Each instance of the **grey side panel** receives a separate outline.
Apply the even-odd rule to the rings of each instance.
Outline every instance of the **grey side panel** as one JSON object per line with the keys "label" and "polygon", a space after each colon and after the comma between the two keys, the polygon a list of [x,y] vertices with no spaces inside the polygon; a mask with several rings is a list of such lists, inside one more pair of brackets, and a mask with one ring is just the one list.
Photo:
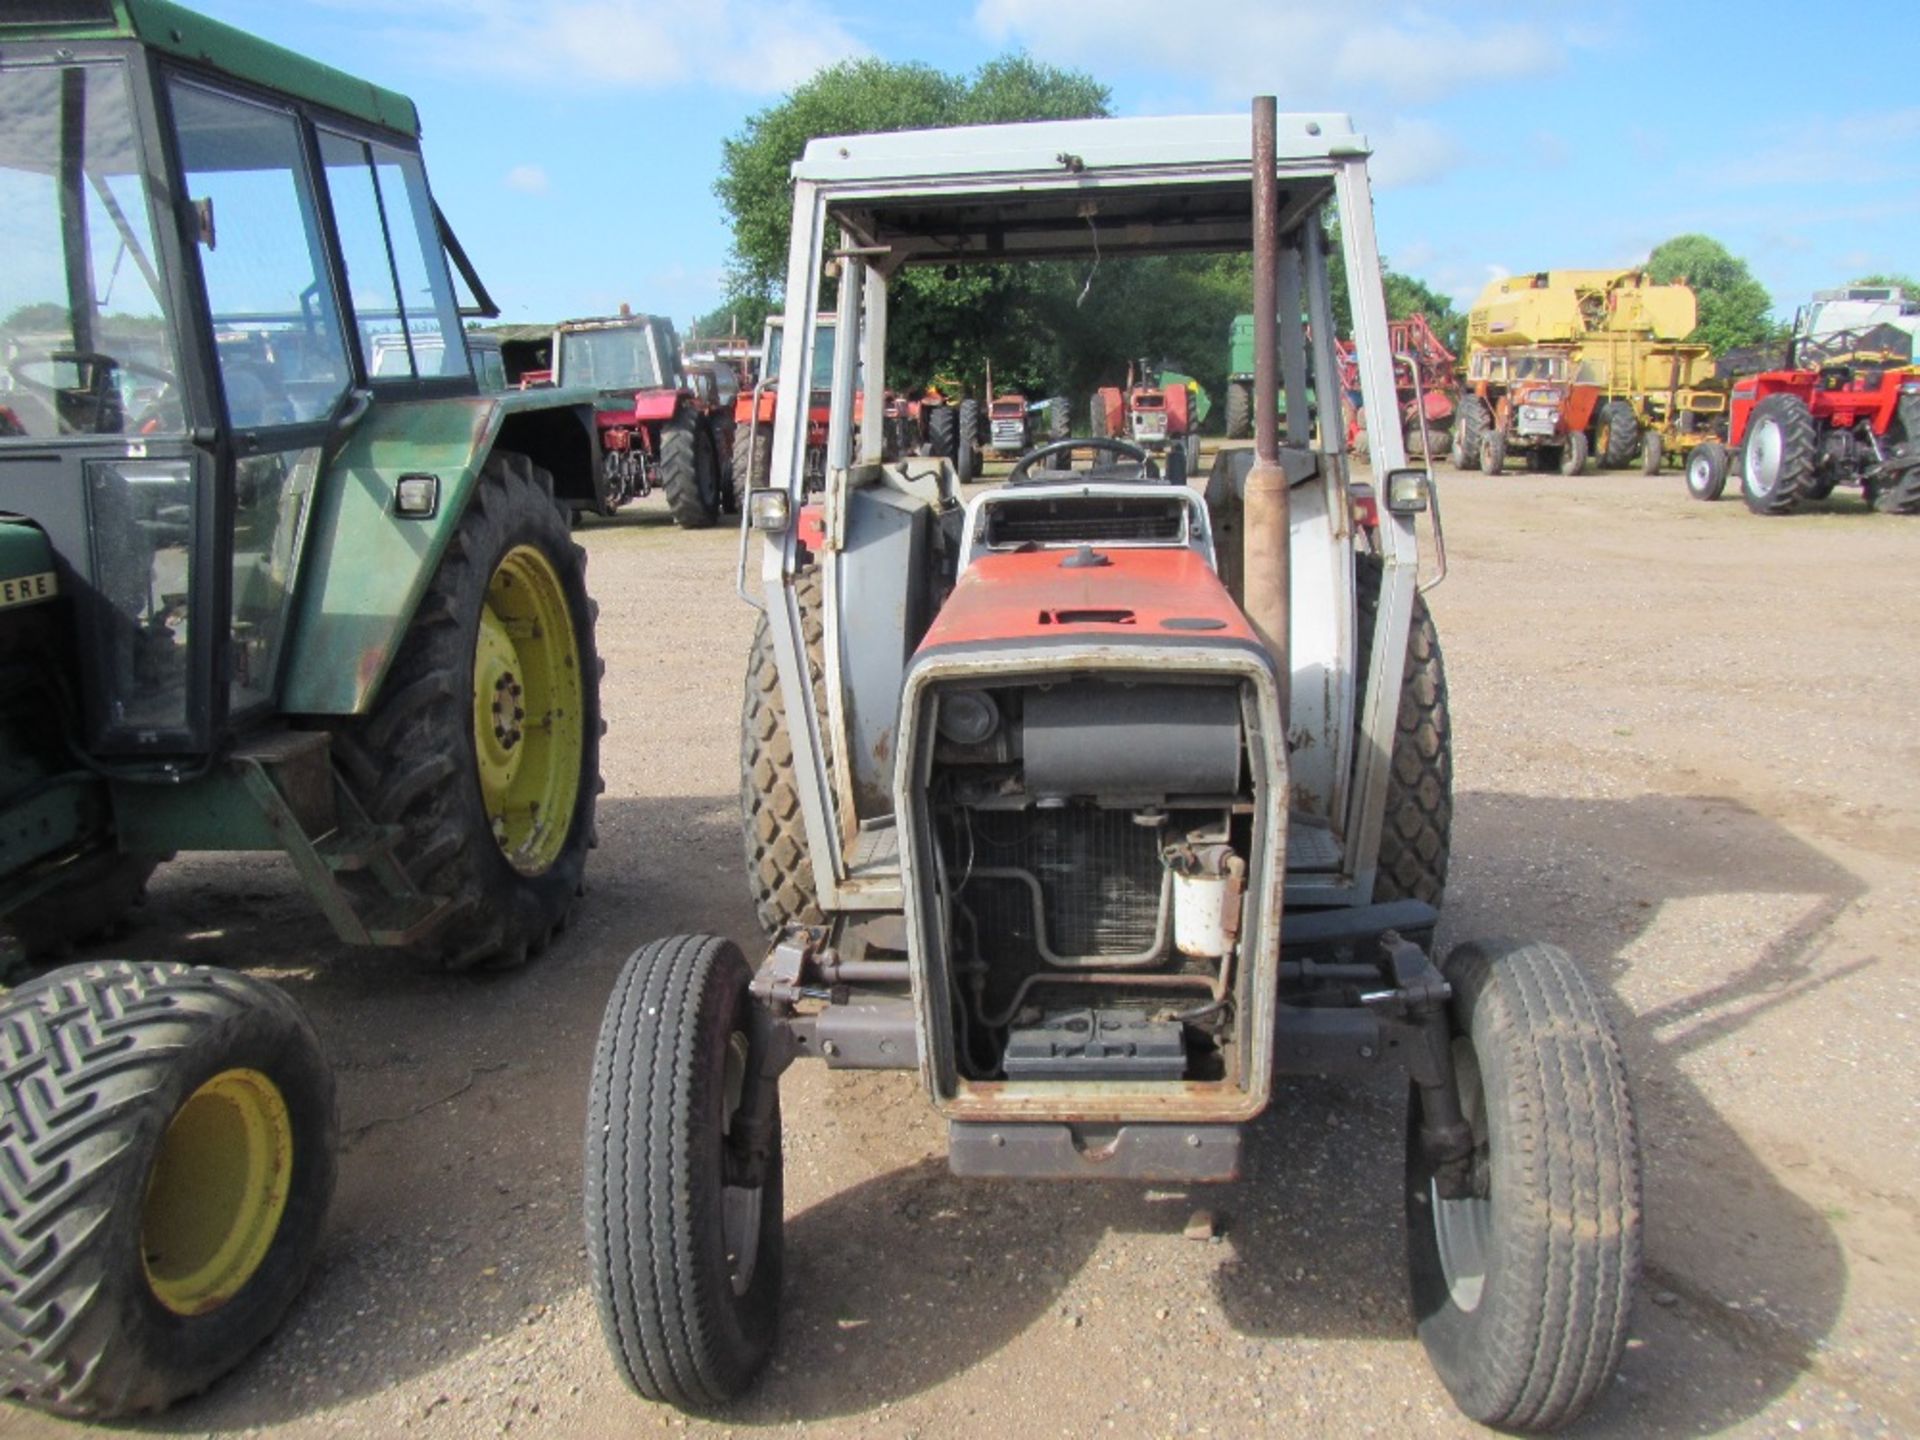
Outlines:
{"label": "grey side panel", "polygon": [[838,655],[847,727],[849,774],[857,818],[866,820],[892,813],[895,748],[902,684],[907,664],[929,623],[925,574],[929,549],[929,511],[923,502],[887,489],[868,486],[847,492],[846,546],[834,557],[840,643]]}

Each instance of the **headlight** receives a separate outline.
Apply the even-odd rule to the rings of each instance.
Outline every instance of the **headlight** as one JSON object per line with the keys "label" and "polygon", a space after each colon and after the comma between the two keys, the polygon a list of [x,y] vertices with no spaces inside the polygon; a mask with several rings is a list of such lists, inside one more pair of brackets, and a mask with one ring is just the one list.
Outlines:
{"label": "headlight", "polygon": [[993,736],[1000,724],[1000,714],[996,704],[986,692],[974,690],[957,690],[945,693],[940,698],[936,725],[940,734],[954,744],[969,746],[981,744]]}
{"label": "headlight", "polygon": [[769,533],[779,533],[787,530],[790,514],[790,497],[787,490],[764,488],[749,491],[748,514],[752,528]]}

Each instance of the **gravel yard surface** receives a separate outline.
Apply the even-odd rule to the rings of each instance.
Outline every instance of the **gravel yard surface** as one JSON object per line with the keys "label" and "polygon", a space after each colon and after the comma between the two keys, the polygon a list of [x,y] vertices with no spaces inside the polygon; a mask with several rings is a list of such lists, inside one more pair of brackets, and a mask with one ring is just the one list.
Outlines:
{"label": "gravel yard surface", "polygon": [[[587,1075],[602,1006],[621,961],[642,941],[679,930],[732,935],[758,959],[738,836],[738,704],[752,612],[733,597],[734,532],[678,533],[653,501],[583,529],[607,669],[600,841],[576,924],[539,962],[505,977],[447,978],[335,945],[282,860],[198,856],[163,869],[130,933],[98,953],[219,962],[283,982],[309,1009],[341,1077],[341,1184],[317,1275],[278,1335],[210,1393],[147,1424],[164,1433],[457,1437],[782,1429],[881,1435],[1469,1434],[1429,1370],[1407,1315],[1400,1177],[1405,1096],[1397,1084],[1290,1083],[1252,1133],[1247,1180],[1209,1191],[963,1182],[946,1173],[944,1139],[911,1075],[834,1075],[803,1065],[786,1078],[788,1265],[785,1336],[764,1383],[721,1423],[695,1422],[635,1400],[614,1377],[586,1286],[580,1172]],[[1582,1434],[1920,1434],[1920,1082],[1912,1057],[1920,1010],[1920,738],[1920,524],[1870,514],[1849,498],[1787,520],[1689,501],[1678,478],[1442,475],[1452,574],[1432,596],[1452,687],[1457,811],[1444,940],[1517,933],[1557,940],[1587,965],[1623,1030],[1647,1159],[1648,1276],[1621,1377]],[[0,1409],[7,1437],[77,1435],[83,1427]],[[1186,1238],[1200,1208],[1215,1218],[1212,1240]]]}

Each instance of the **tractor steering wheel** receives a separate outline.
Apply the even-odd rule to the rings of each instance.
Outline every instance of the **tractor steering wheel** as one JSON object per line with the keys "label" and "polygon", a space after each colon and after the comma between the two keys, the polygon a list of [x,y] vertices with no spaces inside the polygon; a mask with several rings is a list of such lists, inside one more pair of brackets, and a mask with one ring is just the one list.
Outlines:
{"label": "tractor steering wheel", "polygon": [[21,390],[57,407],[63,396],[72,393],[48,381],[26,373],[29,366],[67,364],[85,367],[90,382],[85,389],[86,402],[93,407],[93,433],[118,433],[101,429],[100,421],[110,415],[119,418],[119,398],[113,387],[112,377],[117,370],[159,382],[162,397],[176,384],[176,375],[156,366],[95,351],[67,349],[21,354],[7,364],[8,374]]}
{"label": "tractor steering wheel", "polygon": [[1070,438],[1052,442],[1029,451],[1016,462],[1005,483],[1010,486],[1054,482],[1052,476],[1070,472],[1053,471],[1045,480],[1029,474],[1040,462],[1081,450],[1110,453],[1136,466],[1136,473],[1128,475],[1102,475],[1097,478],[1116,480],[1158,481],[1162,475],[1146,448],[1126,440],[1110,437]]}

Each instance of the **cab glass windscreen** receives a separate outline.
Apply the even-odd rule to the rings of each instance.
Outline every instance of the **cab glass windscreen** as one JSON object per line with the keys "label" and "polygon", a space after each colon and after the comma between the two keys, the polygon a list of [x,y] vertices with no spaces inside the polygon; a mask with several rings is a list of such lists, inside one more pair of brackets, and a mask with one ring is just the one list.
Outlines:
{"label": "cab glass windscreen", "polygon": [[185,429],[172,324],[167,313],[129,82],[122,64],[98,62],[61,65],[11,65],[0,69],[0,303],[0,442],[105,435],[175,435]]}

